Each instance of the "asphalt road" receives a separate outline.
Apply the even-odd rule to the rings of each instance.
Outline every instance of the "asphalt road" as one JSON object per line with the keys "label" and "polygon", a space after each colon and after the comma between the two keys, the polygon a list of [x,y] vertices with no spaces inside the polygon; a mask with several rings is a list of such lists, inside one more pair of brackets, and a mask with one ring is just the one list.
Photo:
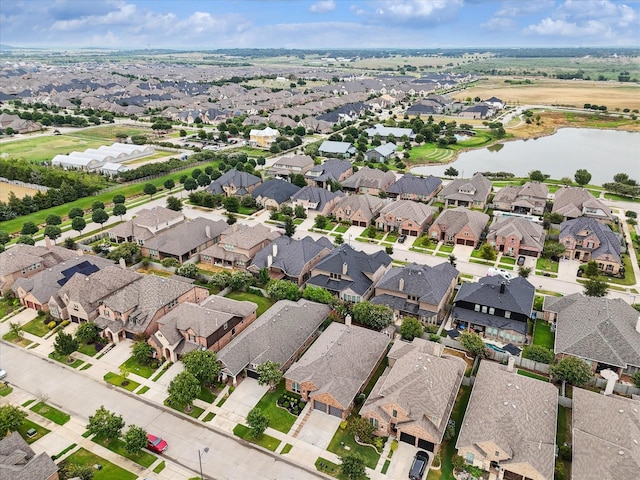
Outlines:
{"label": "asphalt road", "polygon": [[213,431],[206,427],[193,423],[153,405],[109,387],[105,384],[56,363],[28,353],[19,348],[0,342],[0,365],[8,372],[7,381],[34,395],[44,391],[49,397],[48,402],[85,421],[102,405],[109,410],[122,415],[127,424],[133,423],[167,440],[169,448],[164,456],[194,471],[198,471],[198,449],[210,448],[209,453],[202,456],[203,472],[207,478],[219,480],[228,479],[285,480],[322,478],[305,469],[300,468]]}

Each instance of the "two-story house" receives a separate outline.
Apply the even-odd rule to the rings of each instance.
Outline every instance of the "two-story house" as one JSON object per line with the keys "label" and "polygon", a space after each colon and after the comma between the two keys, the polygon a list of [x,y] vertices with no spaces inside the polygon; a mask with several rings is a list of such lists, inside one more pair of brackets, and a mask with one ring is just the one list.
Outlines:
{"label": "two-story house", "polygon": [[134,218],[130,220],[115,226],[107,231],[111,241],[116,243],[131,242],[143,246],[145,241],[151,238],[159,233],[175,226],[185,221],[184,213],[180,211],[175,211],[161,206],[157,206],[150,209],[143,209],[138,212]]}
{"label": "two-story house", "polygon": [[600,270],[611,275],[618,274],[622,266],[621,251],[621,238],[614,233],[609,226],[599,222],[596,218],[583,217],[562,222],[558,241],[565,246],[565,255],[572,259],[588,262],[592,260],[596,261]]}
{"label": "two-story house", "polygon": [[309,186],[315,186],[326,189],[328,182],[334,182],[341,183],[347,178],[353,174],[353,166],[351,162],[347,160],[335,159],[328,159],[320,165],[315,166],[306,172],[305,177]]}
{"label": "two-story house", "polygon": [[227,268],[247,268],[256,254],[280,236],[280,232],[272,231],[267,227],[261,224],[249,225],[236,223],[225,230],[220,236],[218,243],[204,250],[200,254],[200,261],[207,264]]}
{"label": "two-story house", "polygon": [[274,163],[267,171],[268,175],[274,177],[287,178],[292,174],[305,174],[314,167],[314,161],[312,157],[308,155],[289,155],[278,158]]}
{"label": "two-story house", "polygon": [[290,202],[292,196],[300,190],[300,187],[294,184],[279,178],[275,178],[266,181],[253,190],[252,195],[255,199],[258,205],[262,205],[265,209],[279,209],[284,204]]}
{"label": "two-story house", "polygon": [[494,221],[490,226],[487,236],[487,242],[495,247],[498,251],[510,256],[524,255],[526,256],[539,257],[544,247],[545,233],[543,227],[538,224],[521,217],[496,217]]}
{"label": "two-story house", "polygon": [[575,219],[582,216],[594,218],[603,223],[609,223],[613,219],[610,208],[601,201],[595,198],[590,191],[584,188],[574,187],[563,187],[555,192],[552,212],[562,215],[564,220]]}
{"label": "two-story house", "polygon": [[375,223],[375,219],[383,208],[384,202],[381,198],[366,194],[362,195],[349,195],[342,198],[336,203],[333,214],[338,221],[343,221],[350,222],[354,225],[366,227]]}
{"label": "two-story house", "polygon": [[521,186],[507,186],[500,188],[494,197],[493,202],[494,209],[513,212],[518,214],[542,216],[545,210],[548,193],[548,189],[547,185],[537,182],[528,182]]}
{"label": "two-story house", "polygon": [[262,179],[252,174],[245,172],[241,172],[235,169],[231,169],[215,180],[206,188],[206,191],[213,194],[221,194],[228,197],[233,196],[242,197],[248,194],[251,194],[256,187],[262,183]]}
{"label": "two-story house", "polygon": [[428,229],[428,236],[436,241],[462,245],[475,246],[479,243],[483,231],[490,218],[487,214],[467,209],[463,207],[456,208],[443,211]]}
{"label": "two-story house", "polygon": [[376,223],[378,229],[387,232],[395,232],[399,234],[419,237],[432,221],[437,211],[434,207],[410,200],[397,200],[387,204],[381,211]]}
{"label": "two-story house", "polygon": [[386,190],[389,198],[396,198],[404,200],[412,200],[424,202],[428,202],[442,189],[442,180],[437,177],[430,175],[426,177],[414,175],[410,173],[406,173],[391,185]]}
{"label": "two-story house", "polygon": [[378,195],[383,192],[391,185],[395,182],[395,177],[394,173],[390,171],[384,172],[380,170],[367,167],[363,167],[355,173],[342,182],[342,186],[344,190],[359,193],[363,193],[373,195]]}
{"label": "two-story house", "polygon": [[268,127],[263,128],[265,129],[251,129],[249,135],[249,143],[253,146],[264,148],[268,148],[274,143],[276,139],[279,135],[279,131],[275,129]]}
{"label": "two-story house", "polygon": [[316,211],[323,215],[328,215],[333,211],[336,205],[341,199],[345,197],[345,195],[342,191],[333,192],[325,188],[307,185],[295,193],[291,197],[291,203],[293,207],[300,205],[306,209]]}
{"label": "two-story house", "polygon": [[444,203],[446,207],[453,207],[484,208],[492,190],[492,182],[479,173],[477,173],[470,179],[457,179],[453,180],[440,191],[438,195],[438,200]]}

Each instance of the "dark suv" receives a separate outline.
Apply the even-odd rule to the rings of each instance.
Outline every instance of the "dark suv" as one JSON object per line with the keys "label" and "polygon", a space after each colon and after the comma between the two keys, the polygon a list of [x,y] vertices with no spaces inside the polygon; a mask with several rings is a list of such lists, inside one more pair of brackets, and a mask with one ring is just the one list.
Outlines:
{"label": "dark suv", "polygon": [[429,460],[429,457],[427,453],[423,451],[418,451],[415,456],[409,473],[409,480],[422,480],[425,471]]}

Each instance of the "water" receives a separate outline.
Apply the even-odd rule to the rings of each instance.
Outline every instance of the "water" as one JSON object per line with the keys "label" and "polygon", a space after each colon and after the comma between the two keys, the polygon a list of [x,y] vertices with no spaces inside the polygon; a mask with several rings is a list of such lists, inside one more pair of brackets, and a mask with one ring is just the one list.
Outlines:
{"label": "water", "polygon": [[477,171],[510,172],[519,177],[524,177],[532,170],[539,170],[555,179],[566,177],[573,178],[576,170],[582,168],[586,169],[593,175],[590,183],[599,185],[611,181],[614,174],[623,172],[640,182],[640,132],[629,132],[609,130],[564,128],[553,135],[536,139],[512,141],[492,147],[464,152],[459,155],[457,160],[451,164],[417,167],[410,170],[415,174],[444,176],[444,171],[450,166],[456,168],[461,176],[470,177]]}
{"label": "water", "polygon": [[490,349],[496,351],[496,352],[505,353],[505,350],[496,346],[496,345],[489,343],[485,343],[485,346]]}

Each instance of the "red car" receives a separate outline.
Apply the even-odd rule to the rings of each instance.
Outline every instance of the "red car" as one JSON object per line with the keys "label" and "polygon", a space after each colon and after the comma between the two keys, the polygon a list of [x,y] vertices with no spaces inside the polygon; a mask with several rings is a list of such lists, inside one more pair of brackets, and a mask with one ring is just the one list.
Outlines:
{"label": "red car", "polygon": [[161,438],[148,433],[147,434],[148,443],[147,448],[152,451],[159,454],[163,453],[168,447],[167,442]]}

